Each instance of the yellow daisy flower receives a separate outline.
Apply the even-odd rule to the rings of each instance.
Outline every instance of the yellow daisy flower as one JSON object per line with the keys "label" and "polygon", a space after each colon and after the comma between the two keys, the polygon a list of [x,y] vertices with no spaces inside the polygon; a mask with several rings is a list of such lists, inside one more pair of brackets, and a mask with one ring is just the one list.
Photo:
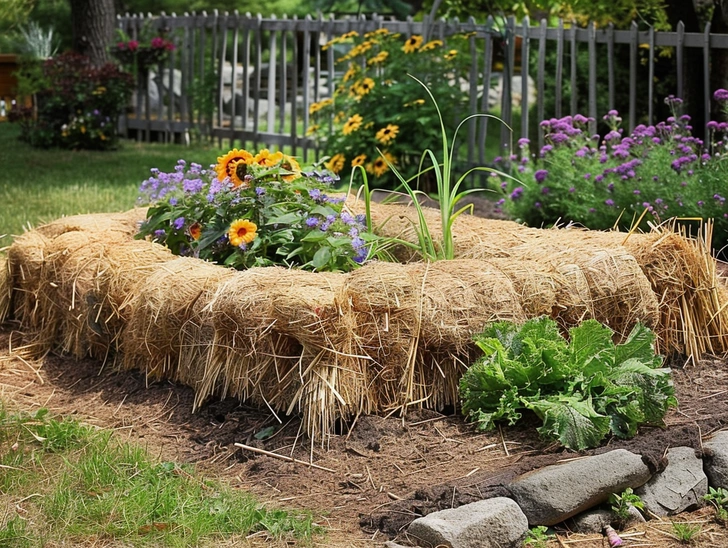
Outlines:
{"label": "yellow daisy flower", "polygon": [[358,67],[353,63],[349,64],[349,68],[342,78],[342,82],[346,82],[352,79],[357,75],[358,71]]}
{"label": "yellow daisy flower", "polygon": [[254,159],[252,154],[245,150],[234,149],[222,156],[218,157],[215,169],[218,180],[222,181],[228,176],[236,187],[241,185],[246,171],[245,166],[252,164]]}
{"label": "yellow daisy flower", "polygon": [[388,162],[394,165],[394,158],[389,152],[384,152],[383,155],[376,159],[371,165],[371,172],[377,177],[382,176],[385,172],[389,170]]}
{"label": "yellow daisy flower", "polygon": [[371,41],[365,41],[351,49],[348,55],[351,57],[356,57],[362,55],[371,49],[373,45]]}
{"label": "yellow daisy flower", "polygon": [[435,39],[430,41],[423,45],[419,50],[423,52],[432,50],[436,48],[436,47],[440,47],[443,46],[443,42],[439,39]]}
{"label": "yellow daisy flower", "polygon": [[327,162],[325,163],[325,167],[334,173],[338,173],[344,168],[345,162],[345,157],[342,153],[337,153]]}
{"label": "yellow daisy flower", "polygon": [[375,84],[374,79],[367,77],[352,86],[352,90],[356,95],[360,97],[367,94],[374,88]]}
{"label": "yellow daisy flower", "polygon": [[367,158],[366,154],[360,154],[353,159],[351,163],[351,167],[354,167],[363,165]]}
{"label": "yellow daisy flower", "polygon": [[412,53],[417,51],[421,47],[424,38],[420,35],[412,35],[405,43],[402,48],[402,50],[406,54]]}
{"label": "yellow daisy flower", "polygon": [[387,126],[381,129],[376,133],[375,137],[378,141],[384,145],[388,144],[395,139],[399,131],[399,126],[391,124],[388,124]]}
{"label": "yellow daisy flower", "polygon": [[353,114],[347,121],[344,125],[342,131],[344,135],[348,135],[358,130],[363,122],[363,118],[358,114]]}
{"label": "yellow daisy flower", "polygon": [[390,54],[386,51],[382,51],[367,61],[367,65],[371,65],[380,64],[385,62],[389,55]]}
{"label": "yellow daisy flower", "polygon": [[359,33],[356,31],[351,31],[347,33],[346,33],[341,36],[341,40],[345,40],[350,38],[354,38],[359,36]]}
{"label": "yellow daisy flower", "polygon": [[314,114],[324,108],[333,104],[333,99],[328,98],[318,102],[312,103],[309,107],[309,113]]}
{"label": "yellow daisy flower", "polygon": [[424,104],[426,100],[422,99],[416,99],[404,105],[406,107],[415,106],[419,106]]}
{"label": "yellow daisy flower", "polygon": [[235,247],[252,242],[257,237],[257,224],[245,219],[240,219],[233,222],[230,226],[228,233],[230,243]]}
{"label": "yellow daisy flower", "polygon": [[448,51],[448,53],[444,55],[444,59],[448,60],[452,60],[458,53],[458,50],[453,49]]}
{"label": "yellow daisy flower", "polygon": [[320,127],[320,125],[319,124],[316,124],[309,126],[306,131],[306,135],[308,136],[312,135],[318,131]]}

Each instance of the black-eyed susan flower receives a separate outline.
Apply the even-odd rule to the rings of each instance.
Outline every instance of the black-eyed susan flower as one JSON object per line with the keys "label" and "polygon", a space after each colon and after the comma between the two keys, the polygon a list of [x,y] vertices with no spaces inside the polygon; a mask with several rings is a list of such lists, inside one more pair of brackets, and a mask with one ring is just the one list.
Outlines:
{"label": "black-eyed susan flower", "polygon": [[342,153],[338,153],[331,157],[329,161],[325,163],[325,167],[334,173],[339,173],[343,168],[345,164],[345,157]]}
{"label": "black-eyed susan flower", "polygon": [[449,60],[451,60],[458,55],[458,50],[453,49],[451,50],[450,50],[444,55],[444,59]]}
{"label": "black-eyed susan flower", "polygon": [[433,50],[438,47],[442,47],[443,46],[443,42],[439,39],[435,39],[428,42],[423,45],[419,50],[423,52]]}
{"label": "black-eyed susan flower", "polygon": [[320,125],[318,124],[312,124],[314,125],[309,126],[306,131],[306,135],[309,136],[314,134],[320,129]]}
{"label": "black-eyed susan flower", "polygon": [[357,74],[359,69],[358,68],[354,63],[351,63],[348,69],[344,75],[343,76],[341,81],[346,82],[354,78]]}
{"label": "black-eyed susan flower", "polygon": [[371,78],[367,77],[359,81],[352,86],[352,90],[356,96],[361,97],[367,94],[375,87],[375,81]]}
{"label": "black-eyed susan flower", "polygon": [[351,163],[351,167],[362,166],[365,162],[367,158],[367,154],[360,154],[353,159]]}
{"label": "black-eyed susan flower", "polygon": [[237,247],[244,244],[246,245],[252,242],[257,237],[257,225],[249,220],[243,219],[238,219],[231,224],[228,233],[230,244]]}
{"label": "black-eyed susan flower", "polygon": [[376,140],[385,145],[389,144],[397,135],[399,131],[399,126],[393,124],[389,124],[385,127],[380,129],[375,135]]}
{"label": "black-eyed susan flower", "polygon": [[420,35],[413,35],[403,44],[402,50],[406,54],[412,53],[417,51],[421,46],[424,38]]}
{"label": "black-eyed susan flower", "polygon": [[381,64],[385,62],[389,55],[390,54],[386,51],[382,51],[378,53],[378,54],[371,58],[367,61],[367,65],[372,65]]}
{"label": "black-eyed susan flower", "polygon": [[[252,164],[254,158],[252,154],[245,150],[234,149],[222,156],[218,157],[215,169],[217,174],[217,178],[221,181],[228,177],[232,180],[235,186],[239,186],[243,182],[243,178],[246,173],[244,168],[237,165],[246,166]],[[242,174],[238,173],[242,170]]]}
{"label": "black-eyed susan flower", "polygon": [[324,108],[333,104],[333,99],[328,98],[318,102],[312,103],[309,107],[309,113],[314,114]]}
{"label": "black-eyed susan flower", "polygon": [[416,99],[410,102],[409,102],[404,105],[405,107],[420,106],[424,104],[426,100],[422,99]]}
{"label": "black-eyed susan flower", "polygon": [[355,114],[350,117],[344,125],[342,131],[344,135],[348,135],[356,131],[362,126],[363,118],[359,114]]}
{"label": "black-eyed susan flower", "polygon": [[388,152],[384,152],[383,155],[378,158],[370,164],[372,170],[366,169],[372,173],[377,177],[382,176],[385,172],[389,170],[389,164],[395,164],[395,158]]}

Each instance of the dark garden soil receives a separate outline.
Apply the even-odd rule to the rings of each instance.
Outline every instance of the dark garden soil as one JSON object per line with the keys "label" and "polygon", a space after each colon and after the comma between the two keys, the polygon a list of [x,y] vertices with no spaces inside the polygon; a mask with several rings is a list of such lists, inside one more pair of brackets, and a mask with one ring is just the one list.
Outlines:
{"label": "dark garden soil", "polygon": [[[376,546],[391,538],[407,545],[406,527],[416,516],[504,493],[504,485],[518,474],[566,459],[623,448],[643,455],[652,468],[661,468],[667,448],[688,445],[700,451],[706,436],[728,426],[728,360],[706,360],[696,365],[671,362],[679,406],[668,414],[665,428],[642,428],[633,440],[611,440],[598,449],[577,454],[538,437],[534,418],[527,417],[521,425],[481,434],[456,414],[422,410],[409,412],[405,417],[360,416],[351,430],[346,425],[323,446],[313,445],[301,433],[299,418],[281,416],[282,424],[266,409],[253,408],[235,400],[211,401],[192,414],[193,390],[170,382],[146,383],[143,373],[116,371],[110,364],[51,355],[38,364],[25,361],[9,353],[23,342],[13,323],[0,326],[0,398],[13,409],[32,410],[43,406],[58,414],[74,416],[93,425],[116,429],[119,435],[145,446],[161,459],[195,463],[204,475],[223,479],[235,487],[248,490],[273,505],[312,510],[329,531],[318,546]],[[677,547],[670,520],[653,521],[632,530],[626,536],[627,545]],[[706,508],[679,517],[699,524],[701,531],[693,547],[728,547],[728,529],[712,521],[712,512]],[[549,546],[607,547],[600,535],[583,536],[563,531]],[[233,446],[237,442],[311,462],[326,469],[282,461]],[[276,433],[262,442],[255,436],[268,426],[277,426]]]}

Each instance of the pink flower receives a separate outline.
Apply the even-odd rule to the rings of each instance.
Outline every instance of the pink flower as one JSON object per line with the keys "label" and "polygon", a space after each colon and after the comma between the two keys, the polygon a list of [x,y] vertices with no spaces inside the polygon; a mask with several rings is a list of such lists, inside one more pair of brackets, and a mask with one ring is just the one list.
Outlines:
{"label": "pink flower", "polygon": [[161,37],[156,37],[151,40],[151,47],[156,49],[160,49],[164,47],[165,45],[165,40]]}
{"label": "pink flower", "polygon": [[[117,48],[121,50],[127,49],[126,48],[126,43],[122,41],[117,43]],[[716,124],[717,126],[717,123]]]}
{"label": "pink flower", "polygon": [[137,50],[139,46],[139,42],[136,40],[130,40],[127,44],[127,48],[131,51],[135,51]]}

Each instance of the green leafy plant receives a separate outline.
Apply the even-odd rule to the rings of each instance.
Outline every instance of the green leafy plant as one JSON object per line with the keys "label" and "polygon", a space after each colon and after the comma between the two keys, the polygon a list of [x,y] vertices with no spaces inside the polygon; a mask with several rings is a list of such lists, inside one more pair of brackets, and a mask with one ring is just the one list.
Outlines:
{"label": "green leafy plant", "polygon": [[623,343],[614,345],[612,330],[593,319],[569,330],[569,342],[562,336],[555,321],[547,317],[538,317],[518,326],[510,322],[498,322],[491,325],[473,339],[484,355],[466,371],[460,382],[460,393],[463,413],[482,430],[491,430],[500,419],[514,425],[521,417],[524,409],[533,411],[543,422],[538,432],[548,439],[557,439],[568,448],[578,450],[597,446],[609,433],[621,438],[634,437],[640,424],[661,425],[668,408],[677,405],[669,369],[661,368],[662,358],[654,352],[654,333],[644,325],[637,324]]}
{"label": "green leafy plant", "polygon": [[148,238],[168,246],[174,254],[192,256],[240,269],[256,266],[284,265],[319,271],[348,271],[362,264],[376,250],[377,236],[367,231],[363,215],[355,216],[344,207],[344,197],[327,194],[336,178],[326,171],[302,171],[296,160],[279,152],[272,153],[265,148],[255,155],[243,150],[234,149],[219,158],[214,169],[202,169],[201,165],[180,160],[174,173],[163,173],[153,169],[153,176],[141,184],[140,203],[151,203],[146,221],[142,224],[137,238]]}
{"label": "green leafy plant", "polygon": [[620,521],[624,523],[628,521],[631,517],[630,512],[630,508],[633,507],[641,511],[645,509],[642,499],[634,493],[632,488],[627,488],[620,494],[612,493],[609,498],[609,502],[612,510]]}
{"label": "green leafy plant", "polygon": [[713,505],[716,511],[716,517],[719,521],[724,522],[728,521],[728,491],[721,487],[717,488],[709,487],[709,492],[702,498],[706,501]]}
{"label": "green leafy plant", "polygon": [[672,522],[672,529],[673,533],[679,542],[686,544],[691,544],[695,541],[697,536],[702,532],[701,526],[697,524],[693,524],[682,522]]}
{"label": "green leafy plant", "polygon": [[[345,178],[358,166],[362,166],[372,178],[372,186],[394,189],[398,182],[389,169],[394,164],[407,180],[420,171],[419,162],[422,149],[437,149],[440,141],[441,118],[451,134],[469,100],[467,81],[469,64],[467,35],[454,35],[444,40],[434,39],[425,43],[420,35],[405,37],[383,28],[360,36],[354,31],[337,37],[324,47],[337,51],[337,64],[346,70],[337,84],[334,96],[309,106],[313,123],[308,132],[316,137],[330,159],[326,167]],[[424,90],[428,90],[441,101],[439,109],[427,100]],[[426,84],[421,87],[409,75]]]}
{"label": "green leafy plant", "polygon": [[544,526],[536,526],[528,530],[527,536],[523,543],[524,546],[530,548],[546,548],[548,542],[553,535],[548,534],[548,527]]}

